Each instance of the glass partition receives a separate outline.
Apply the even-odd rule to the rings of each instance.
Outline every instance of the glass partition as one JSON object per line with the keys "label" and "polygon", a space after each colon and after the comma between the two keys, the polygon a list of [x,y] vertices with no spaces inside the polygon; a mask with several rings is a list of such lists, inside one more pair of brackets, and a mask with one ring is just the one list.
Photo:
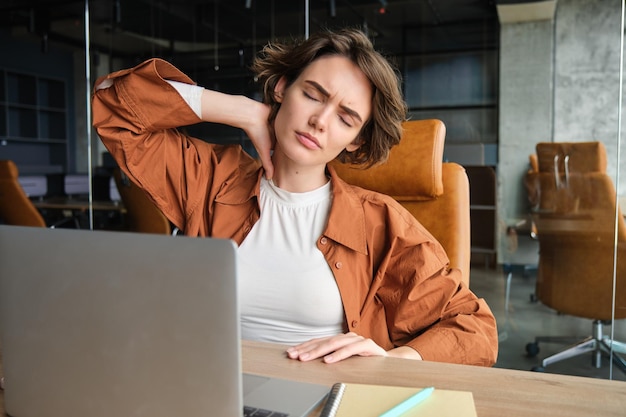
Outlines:
{"label": "glass partition", "polygon": [[615,179],[616,183],[615,226],[614,239],[615,237],[613,279],[612,294],[612,315],[611,320],[613,325],[608,336],[612,342],[610,348],[610,359],[612,363],[616,363],[618,369],[612,368],[609,376],[611,380],[616,372],[623,372],[626,365],[620,357],[616,358],[615,355],[626,354],[626,328],[621,323],[618,328],[619,321],[623,317],[624,305],[618,294],[624,294],[624,281],[626,277],[626,229],[626,214],[625,210],[626,198],[626,173],[623,162],[623,153],[624,147],[622,138],[623,128],[623,112],[624,72],[624,36],[626,12],[626,5],[620,0],[620,63],[618,90],[619,88],[617,135],[617,150],[613,158],[614,163],[617,168]]}

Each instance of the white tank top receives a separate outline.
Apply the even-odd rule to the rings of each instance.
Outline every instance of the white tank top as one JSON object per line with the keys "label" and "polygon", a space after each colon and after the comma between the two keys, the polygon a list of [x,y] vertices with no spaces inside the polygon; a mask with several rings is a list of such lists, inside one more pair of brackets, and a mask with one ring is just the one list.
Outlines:
{"label": "white tank top", "polygon": [[336,281],[325,259],[315,244],[326,226],[331,204],[331,193],[330,182],[316,190],[304,193],[291,193],[277,187],[263,177],[260,188],[260,202],[261,216],[239,248],[239,295],[241,314],[242,338],[288,344],[297,344],[314,338],[344,333],[344,312]]}

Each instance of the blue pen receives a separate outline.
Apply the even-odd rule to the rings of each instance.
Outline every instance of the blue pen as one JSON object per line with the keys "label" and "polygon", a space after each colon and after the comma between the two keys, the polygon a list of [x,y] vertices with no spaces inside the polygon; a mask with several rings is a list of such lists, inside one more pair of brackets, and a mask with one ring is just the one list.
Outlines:
{"label": "blue pen", "polygon": [[421,402],[430,396],[434,390],[434,387],[428,387],[423,389],[414,395],[385,412],[378,417],[397,417],[401,415]]}

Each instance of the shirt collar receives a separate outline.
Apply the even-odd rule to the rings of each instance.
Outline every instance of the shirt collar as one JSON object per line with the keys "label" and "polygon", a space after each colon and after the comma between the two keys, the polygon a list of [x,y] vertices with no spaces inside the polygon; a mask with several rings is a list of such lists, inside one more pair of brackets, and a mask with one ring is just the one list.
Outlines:
{"label": "shirt collar", "polygon": [[334,169],[330,165],[327,169],[331,176],[332,195],[333,199],[327,227],[324,233],[327,237],[353,250],[364,254],[368,253],[367,246],[365,222],[365,214],[361,200],[355,192],[353,187],[338,177]]}
{"label": "shirt collar", "polygon": [[[368,254],[365,223],[365,215],[361,199],[355,192],[353,187],[340,178],[332,167],[328,166],[328,171],[331,177],[332,201],[327,225],[324,235],[340,244],[360,253]],[[263,169],[259,169],[254,173],[247,173],[246,178],[243,182],[234,181],[237,186],[226,187],[215,197],[218,203],[235,205],[242,204],[255,197],[259,202],[261,176],[265,174]]]}

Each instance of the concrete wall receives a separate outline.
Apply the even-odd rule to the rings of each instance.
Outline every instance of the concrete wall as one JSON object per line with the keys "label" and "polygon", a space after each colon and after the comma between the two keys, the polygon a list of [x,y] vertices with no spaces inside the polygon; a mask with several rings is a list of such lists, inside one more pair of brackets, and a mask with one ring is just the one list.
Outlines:
{"label": "concrete wall", "polygon": [[551,141],[553,112],[552,107],[553,41],[552,43],[553,21],[546,20],[535,22],[526,22],[501,25],[499,121],[499,156],[497,194],[499,242],[498,262],[531,263],[535,262],[532,258],[524,262],[513,259],[517,247],[512,245],[506,234],[507,226],[517,223],[528,211],[527,199],[522,184],[522,178],[528,167],[528,155],[533,153],[537,141]]}
{"label": "concrete wall", "polygon": [[[608,157],[608,170],[615,184],[618,129],[618,112],[620,81],[620,50],[621,4],[620,0],[559,0],[557,11],[556,30],[554,106],[554,141],[601,141],[606,145]],[[626,194],[626,184],[620,184],[620,194]]]}
{"label": "concrete wall", "polygon": [[[498,262],[529,263],[528,254],[536,256],[536,242],[527,242],[527,247],[517,246],[512,252],[510,238],[506,233],[506,226],[514,224],[527,213],[528,207],[521,181],[528,165],[528,155],[533,152],[536,143],[542,141],[602,141],[606,146],[608,154],[608,171],[617,185],[618,116],[620,67],[621,2],[617,0],[558,0],[554,19],[506,24],[501,24],[500,73],[500,96],[498,216],[500,225]],[[626,194],[626,167],[621,167],[623,180],[617,187],[621,195]]]}

